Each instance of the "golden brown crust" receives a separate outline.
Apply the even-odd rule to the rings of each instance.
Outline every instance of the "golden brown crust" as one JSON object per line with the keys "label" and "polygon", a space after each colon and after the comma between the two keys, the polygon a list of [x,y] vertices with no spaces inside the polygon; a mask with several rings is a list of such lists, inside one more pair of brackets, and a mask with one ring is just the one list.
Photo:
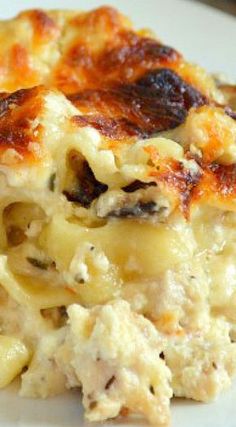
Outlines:
{"label": "golden brown crust", "polygon": [[[102,7],[87,13],[47,12],[36,10],[23,12],[12,22],[19,31],[19,37],[15,38],[9,33],[9,43],[4,56],[0,57],[0,70],[5,77],[0,82],[3,91],[41,84],[61,90],[67,97],[83,113],[74,116],[71,120],[76,127],[92,126],[111,142],[110,149],[115,148],[119,141],[132,142],[159,132],[175,128],[184,122],[190,109],[214,104],[211,86],[199,70],[186,63],[177,51],[161,43],[144,32],[135,32],[126,18],[111,7]],[[154,184],[164,185],[176,194],[183,212],[187,217],[191,204],[211,198],[231,203],[236,191],[235,165],[219,165],[207,155],[207,146],[213,154],[213,145],[221,146],[221,134],[213,135],[212,130],[209,134],[209,144],[205,147],[202,158],[196,158],[199,167],[197,172],[192,173],[179,161],[171,159],[151,168],[149,177]],[[13,148],[22,158],[22,162],[39,160],[29,147],[32,142],[39,142],[40,125],[32,125],[42,109],[44,87],[17,91],[10,96],[3,93],[0,98],[0,153]],[[0,39],[7,34],[9,23],[0,25]],[[31,31],[31,40],[28,47],[23,41],[26,29]],[[190,160],[193,156],[186,147],[185,160]],[[151,158],[157,156],[153,148],[149,148]]]}
{"label": "golden brown crust", "polygon": [[174,49],[161,43],[146,31],[135,31],[125,17],[116,10],[110,7],[102,7],[85,13],[62,11],[44,11],[39,9],[22,12],[12,20],[0,22],[0,42],[3,46],[2,55],[0,55],[0,88],[7,91],[12,91],[40,84],[56,87],[68,95],[87,89],[98,89],[119,84],[133,83],[147,72],[159,68],[169,68],[175,71],[187,82],[209,97],[214,95],[214,85],[202,70],[185,62],[181,55]]}
{"label": "golden brown crust", "polygon": [[196,160],[199,166],[199,170],[193,174],[187,169],[183,165],[182,161],[177,161],[170,159],[164,163],[158,169],[150,171],[150,178],[159,185],[165,185],[168,190],[175,193],[177,199],[177,203],[186,218],[189,218],[191,209],[194,205],[203,203],[212,204],[218,207],[222,206],[226,209],[232,210],[236,209],[235,201],[236,191],[236,164],[227,165],[212,163],[207,163],[198,158],[194,158],[190,152],[185,152],[185,159],[192,159]]}
{"label": "golden brown crust", "polygon": [[36,157],[30,149],[30,144],[33,142],[39,141],[39,125],[34,126],[33,122],[37,117],[42,107],[42,98],[40,94],[44,93],[44,89],[40,87],[29,89],[22,89],[10,95],[4,94],[1,95],[0,106],[0,152],[1,154],[8,149],[14,150],[21,156],[23,161],[35,161]]}
{"label": "golden brown crust", "polygon": [[97,88],[111,86],[118,83],[123,83],[133,82],[147,71],[163,67],[169,67],[174,68],[180,60],[181,57],[179,53],[170,47],[160,44],[156,40],[149,38],[140,36],[131,30],[125,30],[121,28],[120,32],[115,32],[110,40],[106,43],[100,51],[93,52],[88,45],[81,40],[74,40],[72,45],[62,58],[55,73],[55,85],[66,94],[71,94],[86,89]]}
{"label": "golden brown crust", "polygon": [[106,136],[117,139],[123,139],[124,135],[133,136],[146,137],[160,131],[171,129],[183,123],[190,108],[200,106],[207,103],[207,99],[198,91],[186,83],[173,71],[165,68],[161,68],[143,75],[142,78],[133,83],[118,84],[106,89],[92,90],[83,91],[68,98],[84,113],[88,113],[87,117],[82,118],[78,117],[77,123],[81,125],[88,123],[99,130]]}
{"label": "golden brown crust", "polygon": [[[41,10],[31,10],[23,12],[11,21],[1,21],[0,26],[0,41],[4,42],[8,38],[4,54],[0,60],[3,72],[0,84],[5,90],[14,91],[20,88],[40,84],[44,84],[56,87],[66,94],[71,94],[82,90],[106,87],[117,83],[122,84],[134,82],[149,70],[166,67],[173,69],[187,81],[194,84],[197,88],[204,87],[204,77],[202,83],[198,70],[195,74],[194,67],[188,65],[176,50],[161,43],[143,31],[136,32],[124,16],[111,7],[102,7],[86,13],[48,12]],[[25,67],[24,73],[19,73],[16,62],[9,66],[9,59],[17,43],[18,49],[17,58]],[[28,73],[24,74],[28,66]]]}
{"label": "golden brown crust", "polygon": [[3,86],[4,90],[12,92],[23,87],[29,87],[34,86],[37,82],[37,76],[36,72],[32,68],[30,62],[30,57],[26,47],[20,43],[15,43],[10,47],[7,58],[6,55],[0,56],[0,71],[3,76],[5,76]]}

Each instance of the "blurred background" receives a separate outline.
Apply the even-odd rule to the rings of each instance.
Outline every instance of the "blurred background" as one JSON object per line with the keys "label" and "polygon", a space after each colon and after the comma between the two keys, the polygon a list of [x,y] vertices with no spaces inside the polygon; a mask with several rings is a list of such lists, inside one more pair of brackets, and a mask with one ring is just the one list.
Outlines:
{"label": "blurred background", "polygon": [[197,1],[219,9],[225,12],[232,14],[236,16],[236,0],[191,0],[193,1]]}

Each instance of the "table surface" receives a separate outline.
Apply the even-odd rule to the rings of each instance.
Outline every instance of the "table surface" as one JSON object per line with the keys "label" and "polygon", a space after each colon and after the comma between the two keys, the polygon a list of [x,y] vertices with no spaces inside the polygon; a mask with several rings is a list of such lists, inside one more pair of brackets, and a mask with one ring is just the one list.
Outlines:
{"label": "table surface", "polygon": [[232,15],[236,16],[236,0],[191,0],[194,1],[200,1],[200,2],[210,6],[214,7]]}

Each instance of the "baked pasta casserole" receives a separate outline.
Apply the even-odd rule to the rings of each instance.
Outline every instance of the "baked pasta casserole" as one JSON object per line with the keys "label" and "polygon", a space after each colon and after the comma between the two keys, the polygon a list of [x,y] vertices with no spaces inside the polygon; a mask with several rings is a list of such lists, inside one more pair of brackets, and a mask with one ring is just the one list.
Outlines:
{"label": "baked pasta casserole", "polygon": [[168,426],[171,396],[178,396],[208,402],[230,386],[236,369],[236,137],[235,88],[216,81],[199,67],[186,62],[180,53],[161,42],[148,30],[134,30],[129,20],[113,8],[101,7],[91,12],[30,10],[20,13],[16,18],[0,22],[0,272],[0,387],[5,387],[21,373],[20,396],[45,398],[75,387],[81,388],[86,418],[93,422],[135,413],[157,426]]}

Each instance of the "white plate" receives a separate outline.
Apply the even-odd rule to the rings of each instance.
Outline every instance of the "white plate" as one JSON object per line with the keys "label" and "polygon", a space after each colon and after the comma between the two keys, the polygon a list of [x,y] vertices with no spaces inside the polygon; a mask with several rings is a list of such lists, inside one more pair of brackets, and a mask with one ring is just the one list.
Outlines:
{"label": "white plate", "polygon": [[[212,72],[223,72],[233,79],[236,79],[236,22],[234,18],[190,1],[178,0],[121,0],[115,1],[104,0],[104,4],[113,4],[131,17],[136,25],[140,27],[149,27],[155,30],[159,37],[185,54],[187,58],[200,64]],[[44,401],[24,399],[17,396],[17,385],[13,384],[7,391],[0,391],[0,427],[7,427],[91,427],[91,424],[83,422],[83,412],[79,402],[79,395],[73,392],[66,395]],[[235,403],[236,389],[236,384],[231,390],[218,398],[217,402],[208,405],[182,400],[175,401],[172,405],[173,422],[171,427],[236,427],[236,407]],[[103,3],[99,1],[93,0],[88,1],[84,0],[25,0],[20,2],[15,0],[1,2],[0,14],[2,18],[10,17],[23,8],[35,7],[56,8],[73,8],[86,9],[95,7]],[[140,423],[122,422],[118,421],[107,424],[111,427],[136,425]]]}
{"label": "white plate", "polygon": [[[101,424],[88,423],[83,420],[83,411],[80,403],[80,393],[73,391],[63,395],[45,400],[35,399],[28,399],[22,398],[17,395],[18,386],[17,382],[6,390],[0,393],[0,426],[3,427],[151,427],[139,421],[133,421],[126,419],[122,419]],[[217,401],[209,404],[205,404],[181,399],[176,399],[171,404],[172,420],[171,427],[236,427],[236,408],[235,404],[236,390],[236,383],[233,388],[219,397]]]}

